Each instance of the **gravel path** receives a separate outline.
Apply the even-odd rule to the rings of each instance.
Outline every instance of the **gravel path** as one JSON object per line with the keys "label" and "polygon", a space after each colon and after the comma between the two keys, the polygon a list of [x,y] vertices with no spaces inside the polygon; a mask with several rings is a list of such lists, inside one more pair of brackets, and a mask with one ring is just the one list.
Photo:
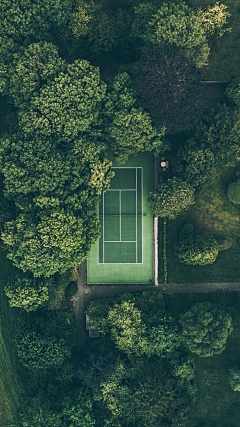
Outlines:
{"label": "gravel path", "polygon": [[75,314],[77,329],[77,338],[79,347],[82,347],[87,339],[88,335],[85,326],[85,312],[88,302],[92,299],[94,299],[113,296],[122,294],[126,292],[133,292],[151,290],[155,290],[160,292],[169,294],[182,293],[204,293],[222,290],[233,291],[240,291],[240,283],[236,282],[232,283],[216,283],[174,284],[174,283],[165,285],[161,284],[156,286],[151,284],[147,285],[120,285],[116,284],[110,285],[87,285],[87,263],[86,261],[80,265],[78,269],[79,274],[78,279],[78,292],[75,299]]}

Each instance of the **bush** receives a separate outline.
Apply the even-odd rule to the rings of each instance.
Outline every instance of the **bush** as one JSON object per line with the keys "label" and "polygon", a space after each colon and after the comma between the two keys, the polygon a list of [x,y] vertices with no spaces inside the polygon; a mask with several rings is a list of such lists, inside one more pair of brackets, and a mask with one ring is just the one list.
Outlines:
{"label": "bush", "polygon": [[216,239],[212,237],[201,234],[197,234],[185,232],[183,232],[175,243],[175,253],[178,257],[182,263],[189,265],[204,265],[211,264],[215,262],[218,255],[218,245]]}
{"label": "bush", "polygon": [[240,179],[237,180],[237,181],[230,184],[228,188],[227,193],[228,198],[232,203],[236,204],[240,204]]}
{"label": "bush", "polygon": [[63,338],[58,341],[53,337],[45,338],[35,332],[29,332],[24,336],[16,343],[18,355],[23,365],[32,370],[39,369],[45,369],[59,366],[63,363],[66,358],[70,357],[71,353],[67,347]]}
{"label": "bush", "polygon": [[171,179],[168,179],[167,182],[160,185],[153,191],[151,192],[148,200],[150,205],[151,210],[155,216],[165,218],[174,219],[180,214],[186,211],[194,202],[194,189],[188,184],[181,179],[175,177]]}
{"label": "bush", "polygon": [[230,335],[233,329],[232,326],[232,320],[231,316],[209,302],[204,303],[198,303],[192,306],[190,310],[180,316],[180,323],[183,329],[182,334],[182,338],[183,342],[192,352],[197,354],[201,357],[209,357],[216,354],[220,354],[224,351],[228,336]]}
{"label": "bush", "polygon": [[235,391],[240,391],[240,369],[236,368],[234,369],[230,369],[229,380],[231,386],[234,392]]}

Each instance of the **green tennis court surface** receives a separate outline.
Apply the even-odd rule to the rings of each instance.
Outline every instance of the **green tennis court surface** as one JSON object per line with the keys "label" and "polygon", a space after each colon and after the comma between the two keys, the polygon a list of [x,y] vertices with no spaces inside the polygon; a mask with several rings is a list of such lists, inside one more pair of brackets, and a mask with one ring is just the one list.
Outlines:
{"label": "green tennis court surface", "polygon": [[111,185],[109,190],[101,195],[98,210],[98,215],[101,226],[101,236],[96,244],[92,246],[90,256],[88,260],[88,283],[146,283],[153,279],[153,219],[147,201],[150,192],[152,188],[153,175],[153,156],[148,152],[132,158],[122,166],[113,164],[112,168],[115,174],[111,181]]}

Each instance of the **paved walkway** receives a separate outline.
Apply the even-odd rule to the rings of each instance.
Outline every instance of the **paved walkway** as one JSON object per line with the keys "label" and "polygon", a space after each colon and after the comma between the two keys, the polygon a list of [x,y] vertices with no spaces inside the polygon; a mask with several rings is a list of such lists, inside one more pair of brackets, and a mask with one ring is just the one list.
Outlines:
{"label": "paved walkway", "polygon": [[116,284],[110,285],[87,285],[87,273],[86,269],[87,265],[86,261],[80,265],[78,269],[79,274],[78,279],[78,292],[75,299],[76,300],[75,309],[75,314],[77,329],[77,338],[79,347],[82,347],[87,339],[88,335],[85,326],[85,312],[87,305],[91,299],[94,299],[113,296],[122,294],[126,292],[135,292],[140,291],[153,290],[168,294],[183,293],[204,293],[222,290],[231,291],[236,291],[240,292],[240,283],[236,282],[232,283],[197,283],[193,284],[189,283],[183,284],[169,284],[165,285],[161,284],[156,286],[154,285],[120,285]]}

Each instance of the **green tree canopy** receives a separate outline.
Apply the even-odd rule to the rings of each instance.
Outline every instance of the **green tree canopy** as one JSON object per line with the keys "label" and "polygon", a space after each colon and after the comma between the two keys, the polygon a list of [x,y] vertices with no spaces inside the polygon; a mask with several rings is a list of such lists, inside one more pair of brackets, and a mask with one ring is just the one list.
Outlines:
{"label": "green tree canopy", "polygon": [[30,275],[23,274],[19,272],[17,275],[10,279],[4,289],[6,295],[9,299],[9,305],[12,307],[18,307],[22,308],[27,311],[33,311],[37,309],[44,304],[49,300],[49,287],[52,281],[47,281],[42,279],[38,279],[34,278]]}
{"label": "green tree canopy", "polygon": [[180,214],[186,211],[194,202],[194,188],[188,184],[180,178],[175,177],[167,180],[167,182],[160,185],[153,191],[151,192],[148,200],[150,205],[151,210],[155,216],[158,216],[164,218],[174,219]]}
{"label": "green tree canopy", "polygon": [[231,316],[209,302],[204,303],[198,303],[192,306],[190,310],[180,316],[180,323],[183,329],[182,334],[182,338],[185,345],[193,352],[197,354],[201,357],[209,357],[216,354],[220,354],[224,351],[228,337],[231,333],[233,329]]}
{"label": "green tree canopy", "polygon": [[87,216],[83,219],[75,216],[63,211],[53,211],[50,215],[43,214],[38,218],[32,215],[20,214],[15,221],[10,221],[5,224],[5,229],[1,237],[8,249],[7,257],[12,260],[14,265],[24,271],[29,271],[33,273],[34,277],[38,277],[42,275],[49,277],[57,272],[63,273],[69,269],[80,264],[88,255],[90,251],[91,244],[95,242],[99,236],[99,222],[95,216]]}
{"label": "green tree canopy", "polygon": [[163,142],[163,138],[165,131],[164,125],[157,128],[153,126],[150,115],[139,108],[137,102],[135,94],[132,88],[132,81],[130,77],[127,73],[123,73],[117,75],[111,85],[105,100],[105,108],[104,112],[106,116],[105,127],[105,131],[109,146],[113,151],[118,163],[124,163],[130,155],[135,155],[140,152],[151,151],[156,153],[168,146]]}
{"label": "green tree canopy", "polygon": [[[78,137],[82,133],[100,124],[99,112],[101,102],[105,95],[106,85],[101,81],[99,69],[90,65],[89,61],[81,60],[77,60],[72,64],[68,64],[66,73],[59,73],[57,77],[39,90],[39,93],[31,98],[29,106],[19,112],[19,124],[25,134],[31,135],[39,135],[47,137],[51,136],[58,137],[63,142],[68,142]],[[97,128],[94,133],[97,134]]]}
{"label": "green tree canopy", "polygon": [[156,126],[160,126],[164,125],[166,128],[166,134],[174,134],[183,131],[187,131],[194,127],[202,117],[206,107],[205,103],[201,73],[194,65],[190,64],[185,54],[175,47],[167,46],[160,47],[146,45],[142,50],[142,55],[138,61],[134,63],[131,70],[134,80],[134,87],[138,96],[140,104],[149,112]]}
{"label": "green tree canopy", "polygon": [[213,176],[214,172],[216,169],[216,157],[211,149],[204,143],[198,143],[193,137],[185,142],[179,148],[173,162],[174,166],[175,174],[191,185],[195,188],[206,181],[209,177]]}
{"label": "green tree canopy", "polygon": [[209,236],[202,234],[196,234],[186,231],[182,231],[180,235],[174,246],[175,248],[175,253],[178,257],[182,263],[189,265],[204,265],[211,264],[215,262],[218,255],[218,245],[216,239],[211,236]]}
{"label": "green tree canopy", "polygon": [[32,370],[46,369],[59,366],[63,363],[66,358],[70,357],[71,353],[67,347],[63,338],[57,341],[55,337],[47,338],[43,337],[35,332],[27,333],[27,334],[17,341],[17,352],[20,359],[24,366]]}

